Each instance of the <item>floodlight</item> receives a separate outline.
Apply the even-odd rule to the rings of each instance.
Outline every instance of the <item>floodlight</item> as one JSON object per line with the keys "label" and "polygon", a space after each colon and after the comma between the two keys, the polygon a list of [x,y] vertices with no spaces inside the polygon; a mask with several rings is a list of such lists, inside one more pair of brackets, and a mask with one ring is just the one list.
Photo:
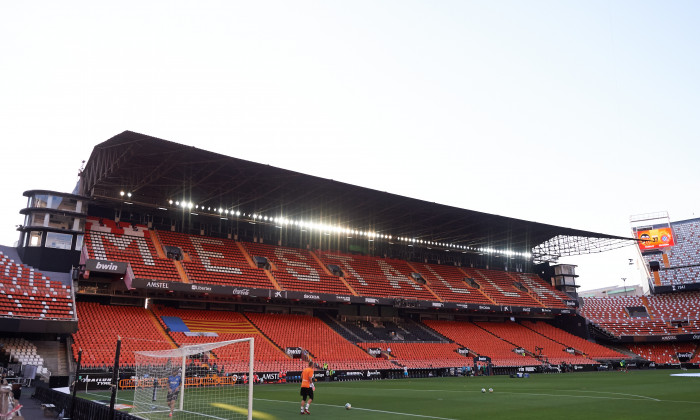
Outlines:
{"label": "floodlight", "polygon": [[131,191],[130,193],[129,191],[127,194],[128,197],[131,197],[132,195]]}
{"label": "floodlight", "polygon": [[173,200],[169,200],[169,204],[172,205],[173,204]]}
{"label": "floodlight", "polygon": [[120,191],[120,196],[124,196],[125,194],[125,192],[124,191]]}
{"label": "floodlight", "polygon": [[240,214],[240,211],[236,211],[236,216],[240,216],[241,212]]}

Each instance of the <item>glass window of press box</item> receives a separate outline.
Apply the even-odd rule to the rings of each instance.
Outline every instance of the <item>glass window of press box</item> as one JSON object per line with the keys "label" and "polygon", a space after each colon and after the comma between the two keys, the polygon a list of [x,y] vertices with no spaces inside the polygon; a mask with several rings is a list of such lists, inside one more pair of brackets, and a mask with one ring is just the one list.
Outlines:
{"label": "glass window of press box", "polygon": [[64,197],[55,195],[37,193],[29,197],[27,208],[46,208],[60,210],[68,212],[85,213],[86,207],[82,201],[75,198]]}
{"label": "glass window of press box", "polygon": [[74,231],[83,231],[85,226],[85,219],[76,217],[58,214],[46,213],[38,211],[25,216],[25,226],[30,227],[44,227],[69,230]]}

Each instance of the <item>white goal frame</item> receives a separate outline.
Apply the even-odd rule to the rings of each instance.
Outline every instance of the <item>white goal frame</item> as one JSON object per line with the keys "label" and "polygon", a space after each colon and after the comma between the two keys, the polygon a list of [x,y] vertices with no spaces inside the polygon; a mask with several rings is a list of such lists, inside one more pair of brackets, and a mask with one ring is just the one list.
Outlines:
{"label": "white goal frame", "polygon": [[178,348],[166,350],[152,351],[135,351],[133,354],[153,358],[166,358],[170,359],[177,358],[181,359],[181,384],[178,405],[179,411],[184,411],[184,405],[186,389],[186,367],[187,357],[194,355],[211,351],[221,347],[243,342],[249,342],[248,369],[247,394],[248,405],[247,414],[247,420],[253,420],[253,414],[254,354],[254,337],[240,339],[191,345],[184,345]]}

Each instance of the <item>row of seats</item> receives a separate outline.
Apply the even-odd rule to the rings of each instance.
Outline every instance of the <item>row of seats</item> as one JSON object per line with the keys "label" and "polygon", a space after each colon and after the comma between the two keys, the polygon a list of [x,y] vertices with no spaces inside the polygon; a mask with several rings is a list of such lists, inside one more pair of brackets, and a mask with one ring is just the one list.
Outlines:
{"label": "row of seats", "polygon": [[483,292],[496,301],[503,304],[531,307],[537,307],[542,306],[527,291],[517,288],[515,283],[509,273],[501,271],[469,268],[463,268],[467,275],[477,281],[480,285]]}
{"label": "row of seats", "polygon": [[75,318],[75,312],[73,306],[72,288],[68,285],[50,279],[32,268],[16,262],[0,251],[0,316],[23,318],[54,319],[70,320]]}
{"label": "row of seats", "polygon": [[87,368],[102,368],[114,365],[116,345],[118,338],[122,339],[120,361],[122,366],[135,364],[135,351],[173,349],[175,344],[168,343],[162,329],[155,323],[147,310],[141,307],[105,305],[89,302],[78,302],[78,310],[80,314],[78,321],[78,331],[73,334],[73,340],[72,353],[77,361],[78,351],[83,350],[82,365]]}
{"label": "row of seats", "polygon": [[700,361],[700,354],[698,354],[698,344],[690,342],[682,343],[659,343],[627,344],[629,350],[649,361],[661,364],[676,364],[680,363],[677,357],[677,353],[689,353],[693,356],[690,361],[693,363]]}
{"label": "row of seats", "polygon": [[[411,263],[401,260],[323,251],[314,251],[257,243],[251,243],[166,231],[151,231],[140,225],[117,224],[112,221],[90,218],[87,223],[85,244],[89,258],[130,262],[135,275],[142,278],[173,281],[183,281],[174,262],[165,258],[159,258],[154,241],[163,246],[178,247],[184,254],[181,262],[189,282],[276,289],[264,271],[253,263],[253,257],[265,257],[272,265],[271,273],[280,289],[349,295],[355,293],[363,296],[506,305],[564,307],[567,296],[532,274],[515,273],[421,263]],[[336,265],[342,270],[343,279],[330,275],[327,270],[328,265]],[[481,287],[469,286],[464,280],[467,276],[473,278]],[[427,283],[423,285],[413,277],[417,272]]]}
{"label": "row of seats", "polygon": [[[188,345],[209,343],[215,341],[225,341],[253,337],[255,354],[254,364],[257,371],[294,371],[303,369],[304,363],[299,359],[292,359],[281,349],[268,340],[243,314],[229,311],[213,311],[171,308],[171,307],[156,306],[152,310],[158,317],[162,326],[166,329],[166,325],[162,318],[164,316],[180,318],[188,328],[190,332],[199,333],[215,333],[217,337],[205,336],[193,336],[180,332],[169,331],[169,334],[178,345]],[[246,345],[223,347],[214,351],[215,357],[209,365],[217,364],[219,368],[223,367],[228,372],[245,370],[245,362],[248,358]]]}
{"label": "row of seats", "polygon": [[[592,322],[615,336],[628,335],[661,335],[690,333],[694,334],[700,332],[700,292],[679,292],[670,294],[649,296],[622,296],[602,298],[584,298],[582,307],[580,309],[581,314]],[[629,308],[644,308],[648,316],[642,317],[632,317]]]}
{"label": "row of seats", "polygon": [[311,290],[322,293],[350,295],[351,291],[347,288],[339,278],[325,273],[324,268],[317,263],[309,251],[303,249],[299,249],[255,243],[243,242],[245,247],[251,256],[264,257],[274,265],[276,269],[271,271],[281,288],[286,290],[307,291]]}
{"label": "row of seats", "polygon": [[502,339],[519,347],[552,364],[560,364],[564,363],[579,364],[591,364],[596,363],[591,359],[579,354],[569,353],[566,350],[568,347],[515,322],[476,322],[475,324]]}
{"label": "row of seats", "polygon": [[[19,363],[23,365],[32,365],[37,367],[37,374],[42,375],[50,375],[48,368],[44,364],[44,358],[37,353],[37,348],[34,344],[23,338],[0,337],[0,351],[4,352],[12,363]],[[19,375],[21,373],[18,372],[15,374]]]}
{"label": "row of seats", "polygon": [[233,240],[190,235],[166,231],[156,231],[163,246],[179,247],[186,255],[182,263],[190,281],[196,283],[204,283],[243,287],[254,287],[270,289],[274,289],[273,285],[262,269],[252,267],[246,256]]}
{"label": "row of seats", "polygon": [[317,251],[317,253],[325,265],[337,265],[343,272],[345,279],[358,294],[365,296],[430,300],[438,300],[435,296],[419,283],[412,279],[411,275],[412,271],[406,261],[340,253],[339,252]]}
{"label": "row of seats", "polygon": [[659,275],[660,285],[664,286],[696,283],[700,282],[700,219],[694,219],[679,222],[675,222],[671,224],[673,230],[675,246],[665,247],[661,252],[644,254],[644,259],[647,264],[653,261],[658,262],[661,268]]}
{"label": "row of seats", "polygon": [[309,352],[318,366],[327,362],[332,370],[356,369],[358,365],[371,366],[375,369],[391,369],[397,367],[386,360],[377,360],[358,347],[346,340],[318,318],[307,315],[245,313],[252,323],[256,326],[280,348],[297,347]]}
{"label": "row of seats", "polygon": [[141,278],[170,281],[182,281],[172,261],[160,258],[151,239],[149,229],[142,227],[115,228],[113,221],[88,218],[86,222],[86,233],[84,239],[84,247],[87,252],[88,258],[102,260],[107,260],[129,262],[134,275]]}

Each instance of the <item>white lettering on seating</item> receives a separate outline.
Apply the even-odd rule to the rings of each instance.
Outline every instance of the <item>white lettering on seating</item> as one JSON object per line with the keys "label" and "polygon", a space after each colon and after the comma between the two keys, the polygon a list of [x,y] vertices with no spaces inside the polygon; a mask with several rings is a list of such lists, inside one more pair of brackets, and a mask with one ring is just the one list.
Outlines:
{"label": "white lettering on seating", "polygon": [[470,293],[468,289],[455,287],[450,284],[442,277],[429,266],[425,265],[424,266],[425,268],[451,291],[455,293],[469,294]]}
{"label": "white lettering on seating", "polygon": [[484,277],[484,280],[496,289],[502,294],[505,296],[510,297],[519,297],[521,296],[517,293],[513,292],[508,292],[502,289],[500,286],[489,279]]}
{"label": "white lettering on seating", "polygon": [[359,275],[350,264],[349,261],[354,261],[352,257],[343,256],[339,255],[327,255],[326,258],[339,261],[340,265],[348,271],[360,284],[364,286],[368,286],[368,283],[364,280],[362,276]]}
{"label": "white lettering on seating", "polygon": [[[145,265],[154,266],[156,265],[145,240],[143,237],[136,237],[128,235],[104,234],[104,236],[111,242],[113,246],[122,251],[123,251],[130,247],[133,241],[135,242],[141,256],[142,261]],[[102,235],[97,234],[91,236],[94,255],[95,259],[108,260],[104,245],[102,241]]]}
{"label": "white lettering on seating", "polygon": [[421,290],[420,286],[412,281],[406,276],[401,274],[397,269],[391,266],[385,261],[381,260],[377,260],[378,263],[382,271],[392,287],[397,289],[401,288],[398,282],[403,282],[408,284],[412,286],[415,290]]}
{"label": "white lettering on seating", "polygon": [[520,276],[520,280],[527,285],[529,289],[533,291],[539,298],[545,298],[545,295],[549,295],[557,300],[562,300],[560,296],[559,296],[551,290],[535,282],[531,278],[524,276]]}
{"label": "white lettering on seating", "polygon": [[[316,269],[302,261],[288,259],[285,255],[291,255],[301,260],[306,260],[306,257],[297,251],[290,249],[276,248],[274,252],[275,256],[285,263],[288,266],[287,271],[296,278],[300,280],[320,282],[320,275]],[[308,274],[301,274],[291,267],[298,267],[307,270]]]}
{"label": "white lettering on seating", "polygon": [[213,245],[224,247],[223,241],[214,239],[195,237],[190,236],[190,239],[205,269],[206,270],[212,272],[220,272],[241,275],[242,271],[236,267],[219,266],[212,264],[211,258],[226,260],[223,254],[219,252],[207,251],[203,248],[202,244]]}

